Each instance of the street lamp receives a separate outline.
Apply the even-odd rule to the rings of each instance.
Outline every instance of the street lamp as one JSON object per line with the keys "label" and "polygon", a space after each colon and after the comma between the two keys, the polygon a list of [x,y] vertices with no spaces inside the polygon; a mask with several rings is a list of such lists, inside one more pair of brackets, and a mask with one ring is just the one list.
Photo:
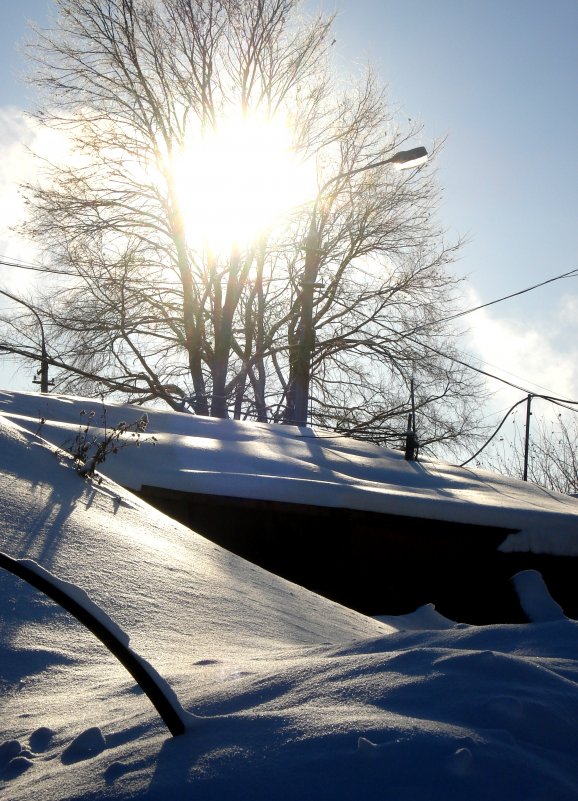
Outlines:
{"label": "street lamp", "polygon": [[41,346],[40,367],[36,374],[40,378],[34,378],[32,383],[40,384],[40,389],[41,393],[48,393],[50,385],[55,382],[49,381],[48,374],[49,362],[46,348],[44,328],[40,317],[34,308],[25,301],[4,290],[0,290],[1,294],[26,307],[35,317],[38,323],[41,337]]}
{"label": "street lamp", "polygon": [[428,155],[426,148],[421,146],[405,151],[399,151],[389,158],[373,162],[339,174],[326,182],[319,191],[312,213],[309,230],[305,243],[305,261],[301,283],[301,310],[299,328],[299,340],[293,358],[292,380],[287,393],[287,410],[284,421],[297,425],[307,425],[309,406],[309,395],[311,371],[311,360],[315,342],[315,333],[313,323],[313,304],[314,290],[321,258],[319,231],[317,225],[317,213],[319,202],[332,185],[344,179],[369,170],[391,164],[402,170],[419,166],[427,161]]}

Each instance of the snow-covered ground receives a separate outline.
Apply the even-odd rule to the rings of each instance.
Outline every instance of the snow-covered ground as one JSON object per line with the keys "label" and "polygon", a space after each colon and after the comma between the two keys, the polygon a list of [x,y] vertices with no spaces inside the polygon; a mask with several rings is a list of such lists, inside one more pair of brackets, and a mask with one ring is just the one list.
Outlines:
{"label": "snow-covered ground", "polygon": [[[21,396],[3,393],[0,417],[0,549],[14,558],[29,559],[82,590],[130,637],[130,645],[169,682],[183,707],[195,716],[186,734],[172,738],[147,699],[121,665],[64,610],[8,572],[0,571],[0,797],[6,801],[115,799],[330,800],[391,798],[397,801],[564,801],[578,798],[578,622],[563,618],[532,573],[517,579],[524,607],[538,623],[477,627],[447,621],[428,605],[403,618],[370,619],[315,595],[246,562],[165,517],[105,477],[101,483],[80,478],[69,460],[33,433],[76,436],[80,401]],[[110,457],[104,467],[137,470],[139,460],[151,466],[147,477],[171,471],[218,485],[219,463],[199,463],[197,456],[222,447],[230,470],[220,480],[249,488],[252,476],[271,476],[269,487],[278,486],[284,468],[287,491],[308,492],[310,484],[334,486],[334,506],[365,498],[386,496],[375,476],[400,476],[398,494],[434,508],[440,481],[464,510],[471,502],[475,514],[492,513],[489,497],[504,497],[506,514],[520,514],[531,532],[539,532],[544,519],[554,521],[550,537],[569,541],[576,502],[482,475],[430,463],[417,467],[391,457],[390,467],[375,467],[372,449],[349,440],[311,443],[313,432],[300,431],[306,442],[287,432],[205,420],[210,436],[183,431],[181,415],[151,413],[150,430],[165,431],[156,447],[147,442]],[[42,402],[70,406],[70,421],[43,413]]]}

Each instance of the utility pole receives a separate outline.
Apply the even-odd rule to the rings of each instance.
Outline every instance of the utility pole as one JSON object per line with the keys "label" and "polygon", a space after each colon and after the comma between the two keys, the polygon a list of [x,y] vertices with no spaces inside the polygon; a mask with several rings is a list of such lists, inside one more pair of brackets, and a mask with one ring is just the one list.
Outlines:
{"label": "utility pole", "polygon": [[46,343],[44,329],[41,318],[36,310],[27,302],[4,290],[0,290],[0,294],[4,295],[15,302],[20,304],[27,308],[35,317],[39,327],[41,342],[41,348],[40,367],[36,373],[37,377],[33,379],[33,384],[40,384],[40,391],[45,394],[49,392],[49,386],[53,385],[54,381],[49,381],[48,375],[49,361],[46,347]]}
{"label": "utility pole", "polygon": [[415,404],[415,398],[414,381],[412,377],[411,382],[411,410],[408,415],[408,419],[406,435],[405,454],[405,459],[409,461],[413,461],[417,460],[419,445],[418,439],[416,433]]}
{"label": "utility pole", "polygon": [[530,432],[531,405],[532,395],[528,393],[527,400],[525,434],[524,458],[523,477],[523,481],[527,481],[528,471],[529,454]]}
{"label": "utility pole", "polygon": [[36,373],[37,377],[33,379],[33,384],[40,384],[40,392],[44,394],[49,393],[49,386],[53,384],[53,381],[49,381],[48,374],[49,365],[48,358],[45,346],[44,333],[41,325],[41,360],[40,367]]}

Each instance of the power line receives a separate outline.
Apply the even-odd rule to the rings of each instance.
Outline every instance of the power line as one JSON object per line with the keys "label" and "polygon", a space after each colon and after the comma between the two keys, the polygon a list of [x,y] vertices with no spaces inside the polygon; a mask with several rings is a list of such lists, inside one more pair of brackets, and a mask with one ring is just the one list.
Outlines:
{"label": "power line", "polygon": [[548,401],[555,405],[559,406],[569,411],[578,411],[574,406],[578,405],[578,401],[569,401],[547,396],[536,395],[535,397],[538,397]]}
{"label": "power line", "polygon": [[463,467],[468,464],[480,454],[490,443],[498,433],[514,409],[524,403],[529,403],[532,398],[536,398],[548,401],[569,411],[577,412],[578,409],[565,405],[568,403],[578,407],[578,401],[573,401],[561,402],[558,398],[530,393],[528,395],[515,403],[508,410],[498,426],[492,434],[480,448],[469,458],[458,466]]}
{"label": "power line", "polygon": [[[450,321],[465,316],[482,309],[492,306],[510,299],[527,293],[562,279],[570,277],[578,277],[578,267],[534,285],[525,288],[493,300],[439,319],[427,324],[428,328],[441,323]],[[75,274],[73,272],[51,268],[16,260],[11,260],[4,256],[0,255],[0,265],[44,273],[51,273],[71,276]],[[279,279],[267,279],[280,281],[285,279],[277,278]],[[421,329],[417,328],[416,331]]]}
{"label": "power line", "polygon": [[460,467],[464,467],[476,458],[490,443],[498,433],[506,421],[513,410],[518,406],[527,401],[527,398],[522,398],[510,407],[498,426],[492,434],[480,448],[467,460],[459,465]]}
{"label": "power line", "polygon": [[410,341],[417,345],[433,352],[440,356],[463,366],[476,372],[513,388],[522,392],[526,395],[531,395],[535,397],[540,397],[550,401],[558,403],[558,405],[569,404],[578,404],[578,401],[571,401],[561,398],[557,398],[553,396],[548,396],[540,395],[520,385],[516,384],[482,369],[477,367],[454,356],[449,355],[432,346],[425,343],[417,341],[410,337],[405,337]]}
{"label": "power line", "polygon": [[[462,317],[477,311],[529,292],[559,280],[570,277],[578,277],[578,267],[531,286],[488,302],[439,319],[427,324],[428,329],[438,324]],[[522,392],[527,395],[529,394],[546,399],[561,406],[566,403],[577,405],[578,401],[570,401],[549,396],[540,396],[521,386],[475,366],[456,357],[447,354],[425,343],[414,340],[409,335],[405,338],[439,355],[478,373]],[[60,274],[69,276],[73,273],[9,259],[0,255],[0,265],[39,272]],[[417,328],[414,333],[421,329]]]}
{"label": "power line", "polygon": [[[498,365],[488,362],[478,357],[473,357],[482,365],[493,368],[502,372],[514,378],[518,378],[522,381],[526,381],[534,387],[545,392],[552,394],[554,392],[550,388],[539,384],[533,381],[530,381],[519,375],[503,368]],[[538,395],[539,393],[532,391],[532,394]]]}
{"label": "power line", "polygon": [[578,277],[578,268],[574,268],[568,272],[558,275],[539,283],[491,301],[454,314],[445,318],[435,321],[436,323],[445,322],[461,317],[502,302],[529,292],[559,280],[570,277]]}
{"label": "power line", "polygon": [[39,265],[27,264],[25,263],[7,259],[4,257],[0,256],[0,265],[15,268],[37,272],[71,276],[75,274],[68,271],[51,268],[43,267]]}
{"label": "power line", "polygon": [[432,346],[420,341],[416,340],[411,337],[404,337],[407,339],[417,345],[433,352],[440,356],[474,371],[480,374],[498,381],[527,394],[532,394],[526,388],[492,374],[458,358],[447,354]]}

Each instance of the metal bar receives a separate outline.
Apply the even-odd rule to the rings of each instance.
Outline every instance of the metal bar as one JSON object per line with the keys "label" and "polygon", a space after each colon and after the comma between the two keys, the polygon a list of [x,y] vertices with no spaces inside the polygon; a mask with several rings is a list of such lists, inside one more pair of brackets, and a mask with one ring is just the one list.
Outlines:
{"label": "metal bar", "polygon": [[177,736],[184,733],[185,725],[179,713],[166,695],[164,690],[154,679],[136,654],[111,631],[89,610],[69,594],[63,588],[52,583],[47,576],[36,572],[20,560],[15,559],[0,551],[0,567],[4,568],[42,592],[70,613],[96,636],[121,663],[132,676],[152,703],[173,736]]}

